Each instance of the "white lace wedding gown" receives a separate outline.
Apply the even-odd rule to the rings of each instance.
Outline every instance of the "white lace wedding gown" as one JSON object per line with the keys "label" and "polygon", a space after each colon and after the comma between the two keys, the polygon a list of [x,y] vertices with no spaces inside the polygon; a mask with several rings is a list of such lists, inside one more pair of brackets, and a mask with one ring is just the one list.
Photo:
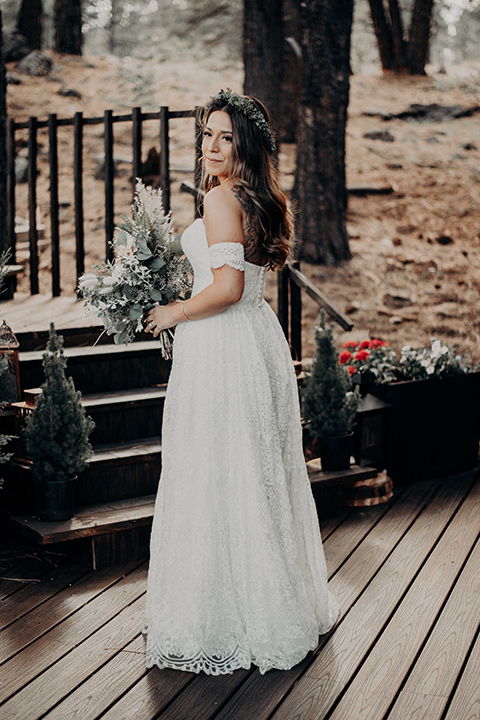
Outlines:
{"label": "white lace wedding gown", "polygon": [[272,668],[289,669],[317,646],[319,634],[327,632],[336,620],[339,608],[327,588],[326,568],[317,517],[303,456],[297,385],[288,346],[274,312],[263,298],[265,268],[244,261],[241,243],[220,243],[208,248],[202,219],[197,220],[185,231],[181,243],[194,269],[194,295],[213,282],[211,268],[228,264],[245,272],[245,288],[240,301],[222,313],[203,320],[181,323],[176,330],[173,362],[163,416],[162,469],[151,539],[151,554],[144,625],[147,636],[146,664],[217,675],[256,664],[262,673]]}

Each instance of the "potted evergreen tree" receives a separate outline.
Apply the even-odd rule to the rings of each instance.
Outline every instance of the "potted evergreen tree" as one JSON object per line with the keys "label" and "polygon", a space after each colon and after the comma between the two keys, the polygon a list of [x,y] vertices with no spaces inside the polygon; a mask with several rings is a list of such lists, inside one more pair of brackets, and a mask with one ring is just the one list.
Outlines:
{"label": "potted evergreen tree", "polygon": [[353,428],[360,397],[358,389],[352,390],[351,380],[344,366],[338,363],[338,355],[333,338],[333,324],[326,326],[326,314],[322,308],[315,330],[315,338],[316,346],[311,370],[306,379],[302,400],[303,417],[309,433],[318,439],[318,444],[323,470],[340,470],[349,468],[353,445]]}
{"label": "potted evergreen tree", "polygon": [[75,484],[76,475],[87,467],[92,454],[92,449],[88,438],[94,426],[93,420],[87,416],[81,402],[81,393],[75,390],[72,378],[67,378],[65,373],[66,363],[63,348],[63,336],[57,336],[53,322],[50,326],[49,340],[43,358],[45,381],[33,412],[28,416],[25,430],[26,448],[32,462],[32,469],[35,480],[37,497],[37,508],[44,519],[63,520],[73,517]]}

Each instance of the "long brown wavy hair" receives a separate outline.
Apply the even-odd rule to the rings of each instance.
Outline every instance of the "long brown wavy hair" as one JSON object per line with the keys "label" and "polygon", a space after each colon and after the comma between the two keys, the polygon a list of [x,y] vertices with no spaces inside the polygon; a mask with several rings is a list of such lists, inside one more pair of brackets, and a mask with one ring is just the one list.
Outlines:
{"label": "long brown wavy hair", "polygon": [[[232,124],[232,151],[230,160],[229,175],[230,180],[243,198],[247,207],[251,210],[253,227],[258,231],[258,240],[261,245],[265,264],[271,269],[279,269],[284,266],[290,251],[293,228],[292,214],[287,204],[286,198],[279,186],[278,175],[273,156],[261,131],[255,123],[223,100],[214,97],[204,108],[203,123],[205,127],[212,112],[220,110],[228,113]],[[217,178],[206,173],[204,165],[202,180],[203,190],[207,192],[220,183]],[[270,124],[270,116],[264,105],[256,98],[244,96],[252,101]]]}

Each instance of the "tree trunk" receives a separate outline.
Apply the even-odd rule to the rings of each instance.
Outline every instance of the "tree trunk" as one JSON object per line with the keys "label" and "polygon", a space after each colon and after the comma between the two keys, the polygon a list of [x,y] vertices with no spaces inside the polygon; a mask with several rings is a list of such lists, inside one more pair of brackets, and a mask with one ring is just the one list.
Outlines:
{"label": "tree trunk", "polygon": [[277,125],[280,115],[281,78],[283,46],[282,0],[244,0],[244,93],[255,96],[265,104],[270,112],[275,126]]}
{"label": "tree trunk", "polygon": [[301,85],[301,69],[302,63],[300,15],[295,0],[284,0],[284,7],[283,20],[284,30],[282,68],[281,105],[279,127],[279,134],[282,142],[294,143],[295,141]]}
{"label": "tree trunk", "polygon": [[383,4],[383,0],[369,0],[370,10],[382,66],[382,70],[390,70],[394,68],[393,48],[392,47],[393,41],[391,28],[387,21]]}
{"label": "tree trunk", "polygon": [[425,75],[425,65],[427,60],[429,48],[431,22],[433,6],[433,0],[415,0],[411,19],[408,48],[407,57],[407,65],[409,73]]}
{"label": "tree trunk", "polygon": [[21,6],[17,20],[17,24],[16,28],[20,34],[26,38],[31,49],[40,50],[42,46],[43,32],[43,11],[42,0],[22,0]]}
{"label": "tree trunk", "polygon": [[315,263],[334,264],[350,257],[346,224],[347,197],[345,171],[345,134],[349,93],[349,69],[350,43],[353,8],[353,0],[297,0],[300,6],[303,46],[302,87],[297,136],[297,171],[296,175],[297,223],[297,238],[302,259]]}
{"label": "tree trunk", "polygon": [[82,55],[82,23],[81,0],[55,0],[55,52],[77,55]]}
{"label": "tree trunk", "polygon": [[392,46],[395,70],[405,69],[406,65],[406,45],[404,37],[403,24],[401,13],[398,3],[398,0],[389,0],[389,8],[390,22],[392,34]]}
{"label": "tree trunk", "polygon": [[0,253],[7,247],[6,225],[7,209],[7,168],[6,145],[6,88],[5,67],[3,62],[2,45],[2,15],[0,9],[0,219]]}

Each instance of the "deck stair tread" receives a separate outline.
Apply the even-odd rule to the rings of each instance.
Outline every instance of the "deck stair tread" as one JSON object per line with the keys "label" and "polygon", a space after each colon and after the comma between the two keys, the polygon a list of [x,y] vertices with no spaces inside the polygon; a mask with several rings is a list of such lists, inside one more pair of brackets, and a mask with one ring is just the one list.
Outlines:
{"label": "deck stair tread", "polygon": [[[90,464],[102,463],[113,458],[120,459],[124,459],[138,457],[152,454],[161,453],[161,443],[159,437],[152,437],[118,443],[112,443],[97,445],[93,448],[93,455],[91,459]],[[24,467],[30,467],[31,461],[24,457],[18,457],[14,459],[15,463]]]}
{"label": "deck stair tread", "polygon": [[[75,358],[98,357],[113,355],[118,356],[123,355],[145,353],[152,352],[159,356],[159,345],[151,341],[139,341],[125,345],[100,344],[88,346],[73,346],[64,348],[64,353],[67,359]],[[36,362],[42,359],[45,350],[34,350],[20,353],[21,362]]]}
{"label": "deck stair tread", "polygon": [[320,468],[319,459],[308,461],[307,466],[309,476],[313,491],[318,488],[324,488],[332,486],[338,487],[340,485],[372,478],[378,474],[378,469],[371,467],[352,464],[348,469],[324,472]]}
{"label": "deck stair tread", "polygon": [[13,517],[14,526],[23,533],[41,544],[48,544],[92,536],[131,528],[135,526],[148,524],[153,517],[155,501],[155,494],[141,497],[79,508],[72,519],[64,521],[50,521],[42,520],[34,515],[21,515]]}
{"label": "deck stair tread", "polygon": [[[115,405],[122,405],[134,402],[139,402],[164,398],[166,394],[167,383],[144,387],[113,391],[113,390],[108,391],[82,394],[82,405],[86,408],[98,407],[105,405],[111,407]],[[41,388],[31,388],[24,391],[25,394],[38,396],[41,392]],[[26,406],[29,403],[20,402],[11,404],[15,407]]]}
{"label": "deck stair tread", "polygon": [[[14,516],[13,520],[16,526],[25,534],[42,544],[69,540],[131,528],[133,525],[146,524],[150,522],[153,516],[155,495],[151,495],[92,505],[79,508],[71,520],[54,522],[41,520],[34,514]],[[348,473],[347,477],[357,479],[359,474],[363,475],[374,472],[371,468],[357,468],[357,472]],[[312,485],[318,480],[318,475],[327,476],[327,473],[320,473],[310,466],[309,475]],[[146,444],[140,442],[138,450],[141,451]],[[104,446],[105,455],[109,454],[108,446]]]}

